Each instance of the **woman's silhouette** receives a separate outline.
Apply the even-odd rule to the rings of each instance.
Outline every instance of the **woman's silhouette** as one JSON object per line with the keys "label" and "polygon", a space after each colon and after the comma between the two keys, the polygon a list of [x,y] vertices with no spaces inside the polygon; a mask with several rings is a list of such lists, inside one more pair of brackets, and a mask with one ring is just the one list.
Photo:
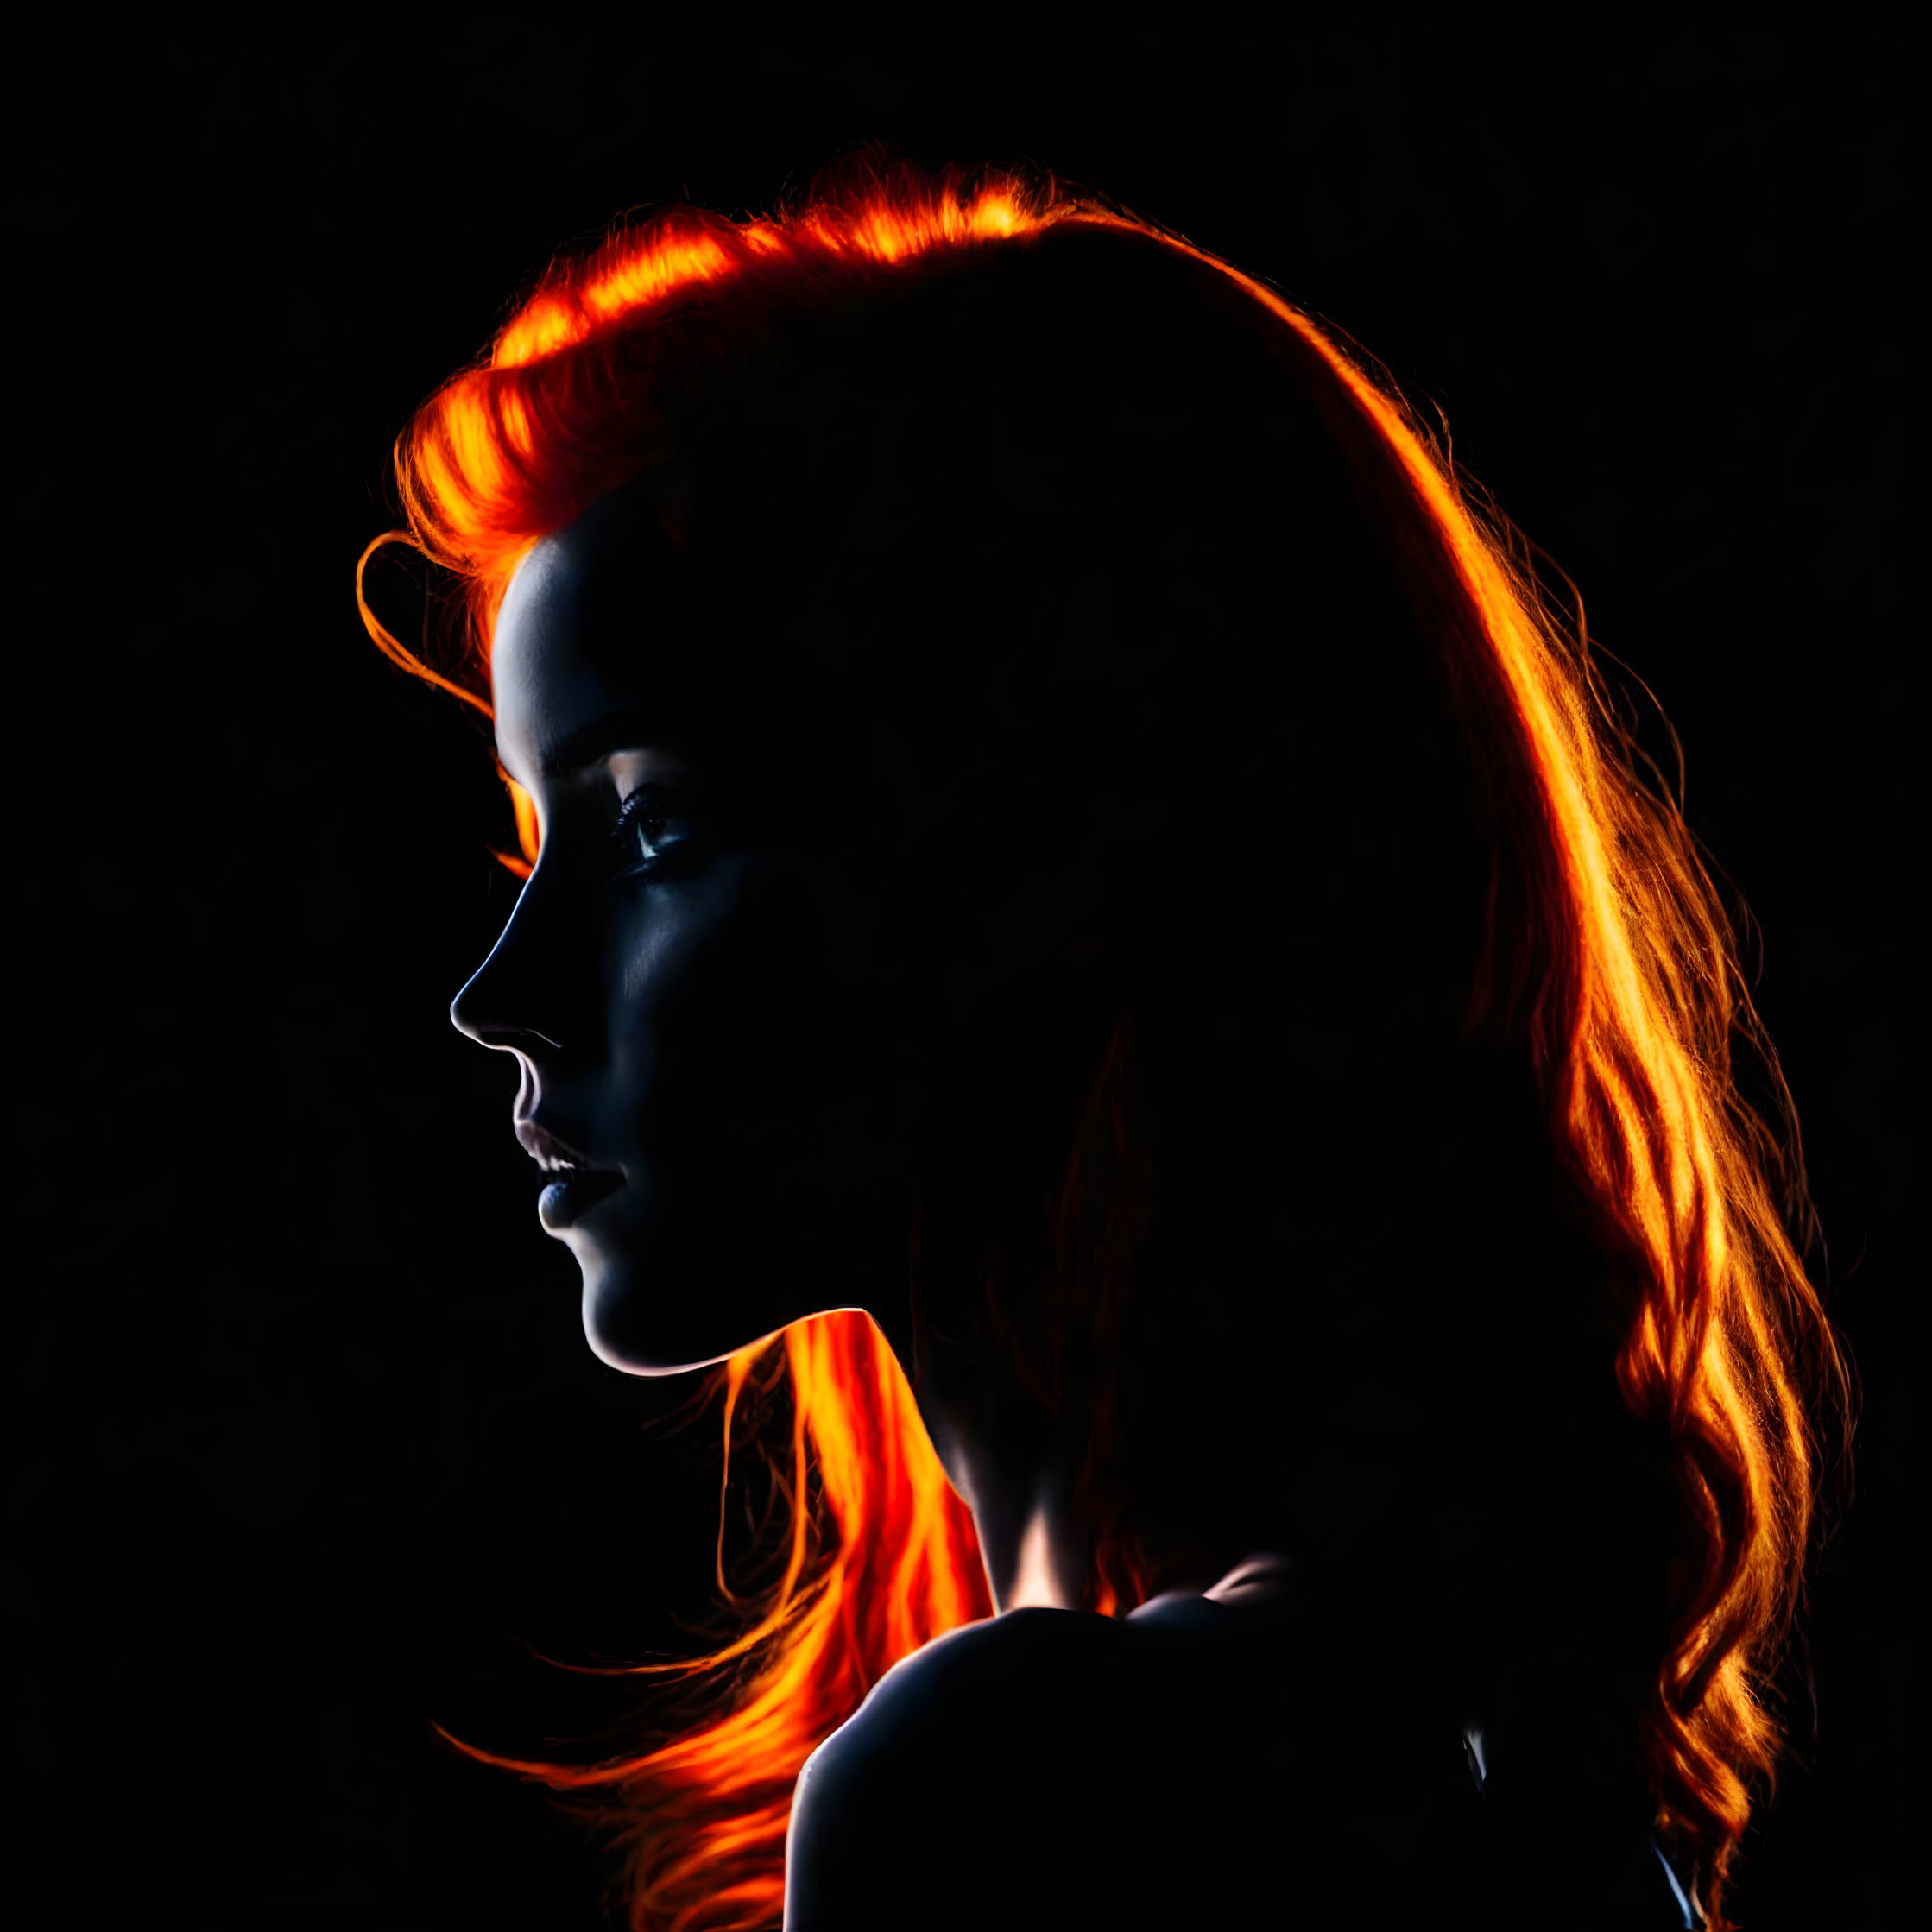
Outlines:
{"label": "woman's silhouette", "polygon": [[717,1654],[668,1672],[707,1700],[679,1735],[605,1765],[521,1768],[603,1796],[626,1828],[639,1926],[792,1926],[1720,1923],[1721,1878],[1777,1748],[1765,1689],[1800,1577],[1839,1356],[1793,1242],[1807,1227],[1795,1130],[1692,841],[1512,543],[1397,401],[1327,334],[1229,268],[1089,197],[1007,176],[933,176],[863,160],[768,224],[672,210],[552,270],[475,367],[426,403],[398,445],[409,538],[465,586],[471,654],[435,672],[368,619],[391,654],[492,712],[528,878],[504,934],[452,1009],[462,1030],[520,1062],[517,1133],[546,1175],[540,1215],[581,1262],[586,1335],[608,1363],[653,1376],[720,1364],[728,1448],[748,1416],[780,1430],[792,1531],[783,1576]]}

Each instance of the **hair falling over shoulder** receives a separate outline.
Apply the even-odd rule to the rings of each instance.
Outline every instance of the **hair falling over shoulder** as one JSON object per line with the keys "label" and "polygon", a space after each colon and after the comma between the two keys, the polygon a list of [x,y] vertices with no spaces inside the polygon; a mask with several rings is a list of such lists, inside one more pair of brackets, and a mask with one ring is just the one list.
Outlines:
{"label": "hair falling over shoulder", "polygon": [[[1555,1151],[1623,1285],[1614,1377],[1629,1412],[1664,1431],[1695,1559],[1671,1584],[1671,1624],[1642,1716],[1657,1826],[1700,1872],[1705,1912],[1720,1928],[1722,1880],[1781,1745],[1769,1689],[1800,1594],[1822,1484],[1846,1449],[1848,1372],[1799,1252],[1811,1233],[1796,1120],[1741,971],[1732,925],[1676,802],[1654,782],[1595,669],[1583,630],[1544,597],[1524,546],[1384,378],[1260,282],[1090,194],[999,171],[931,172],[859,156],[767,221],[672,208],[552,267],[480,361],[451,378],[406,427],[395,458],[407,528],[378,540],[412,545],[459,581],[470,618],[464,661],[438,672],[395,639],[357,594],[371,636],[396,661],[483,710],[492,621],[510,574],[534,542],[652,464],[665,394],[688,373],[729,357],[782,306],[830,310],[946,263],[1077,229],[1130,232],[1222,274],[1316,357],[1329,416],[1399,524],[1398,546],[1426,585],[1481,762],[1493,855],[1485,945],[1471,1024],[1514,1040],[1528,1055]],[[783,1365],[790,1398],[751,1405],[788,1421],[789,1446],[773,1466],[791,1525],[783,1575],[759,1598],[732,1600],[741,1633],[705,1657],[646,1668],[700,1699],[688,1727],[657,1748],[584,1766],[489,1758],[559,1790],[590,1795],[625,1834],[630,1922],[641,1932],[750,1929],[778,1922],[791,1787],[801,1764],[897,1659],[992,1607],[969,1514],[948,1487],[895,1357],[866,1316],[821,1315],[714,1373],[729,1455],[735,1420]],[[537,857],[535,813],[512,787],[522,850],[519,871]],[[1132,1607],[1133,1573],[1124,1567],[1095,1609]]]}

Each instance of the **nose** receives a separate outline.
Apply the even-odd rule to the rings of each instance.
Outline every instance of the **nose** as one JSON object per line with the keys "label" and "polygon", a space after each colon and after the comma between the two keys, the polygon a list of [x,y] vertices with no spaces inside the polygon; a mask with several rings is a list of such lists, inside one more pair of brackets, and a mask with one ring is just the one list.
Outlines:
{"label": "nose", "polygon": [[520,1051],[528,1056],[560,1051],[560,1042],[546,1034],[532,1029],[494,1025],[473,1017],[474,1005],[470,996],[477,982],[473,977],[452,1001],[450,1010],[451,1022],[458,1031],[494,1050]]}
{"label": "nose", "polygon": [[540,976],[531,969],[539,964],[528,911],[530,895],[527,887],[489,954],[451,1002],[450,1018],[457,1030],[489,1048],[539,1057],[561,1051],[561,1026],[540,1002]]}

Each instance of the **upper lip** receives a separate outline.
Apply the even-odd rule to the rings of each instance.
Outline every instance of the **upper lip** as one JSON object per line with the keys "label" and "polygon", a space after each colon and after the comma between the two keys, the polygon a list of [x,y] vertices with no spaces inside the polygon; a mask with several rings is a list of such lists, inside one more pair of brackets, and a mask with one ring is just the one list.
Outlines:
{"label": "upper lip", "polygon": [[545,1171],[609,1171],[533,1119],[518,1119],[514,1125],[518,1141]]}

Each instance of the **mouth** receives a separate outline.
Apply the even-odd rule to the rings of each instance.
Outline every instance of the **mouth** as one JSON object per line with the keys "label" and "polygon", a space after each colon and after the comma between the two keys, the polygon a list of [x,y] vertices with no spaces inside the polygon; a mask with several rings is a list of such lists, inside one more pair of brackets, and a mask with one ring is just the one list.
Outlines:
{"label": "mouth", "polygon": [[626,1177],[620,1169],[601,1166],[534,1120],[519,1120],[515,1124],[516,1137],[540,1170],[546,1183],[539,1197],[539,1219],[547,1232],[558,1234],[626,1184]]}

